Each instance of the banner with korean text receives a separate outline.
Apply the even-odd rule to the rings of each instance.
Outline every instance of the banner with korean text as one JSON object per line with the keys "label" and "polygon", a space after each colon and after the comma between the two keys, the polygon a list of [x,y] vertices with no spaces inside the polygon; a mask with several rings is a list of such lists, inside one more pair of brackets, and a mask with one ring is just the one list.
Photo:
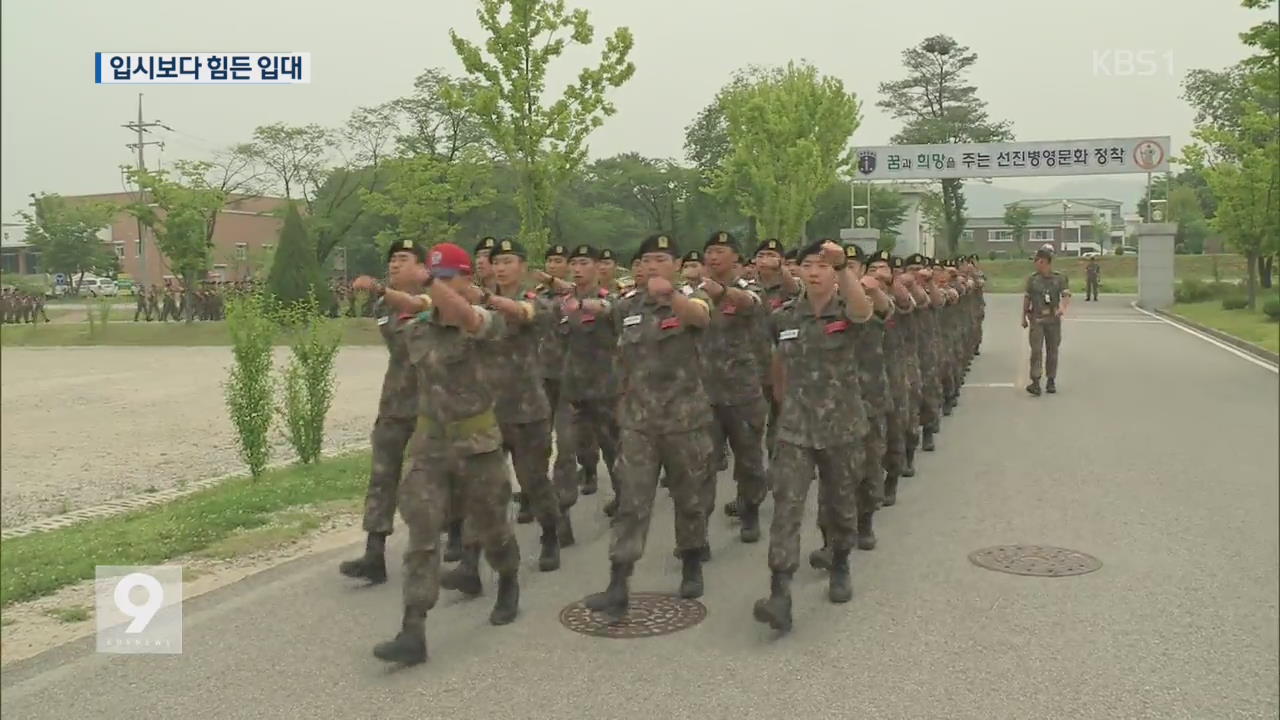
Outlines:
{"label": "banner with korean text", "polygon": [[919,180],[1117,174],[1126,173],[1163,173],[1169,170],[1170,137],[1146,137],[1030,142],[917,145],[898,145],[855,148],[856,180]]}

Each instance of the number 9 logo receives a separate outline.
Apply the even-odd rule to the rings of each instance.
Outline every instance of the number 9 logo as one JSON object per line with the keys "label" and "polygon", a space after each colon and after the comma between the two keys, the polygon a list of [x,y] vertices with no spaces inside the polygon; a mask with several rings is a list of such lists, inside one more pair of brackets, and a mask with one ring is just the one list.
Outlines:
{"label": "number 9 logo", "polygon": [[[164,603],[164,591],[160,582],[151,575],[143,573],[132,573],[122,578],[115,587],[113,596],[116,607],[123,614],[133,620],[124,631],[129,634],[135,634],[144,631]],[[130,597],[131,590],[139,587],[147,589],[147,597],[143,604],[139,605],[133,603]]]}

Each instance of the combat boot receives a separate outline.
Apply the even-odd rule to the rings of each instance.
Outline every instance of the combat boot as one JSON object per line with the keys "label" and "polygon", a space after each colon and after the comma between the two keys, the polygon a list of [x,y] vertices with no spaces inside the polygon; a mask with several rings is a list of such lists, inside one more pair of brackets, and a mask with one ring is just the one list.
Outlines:
{"label": "combat boot", "polygon": [[759,515],[759,505],[747,502],[740,502],[739,506],[741,511],[740,514],[741,525],[740,530],[740,540],[744,543],[756,543],[760,538]]}
{"label": "combat boot", "polygon": [[753,615],[756,620],[762,623],[767,623],[772,629],[787,633],[792,626],[790,583],[791,583],[792,573],[773,572],[771,578],[771,587],[770,596],[756,601],[753,608]]}
{"label": "combat boot", "polygon": [[456,590],[470,596],[479,596],[482,592],[482,586],[479,574],[479,566],[480,550],[479,546],[472,546],[463,549],[461,560],[455,568],[442,576],[439,582],[440,587],[451,590]]}
{"label": "combat boot", "polygon": [[1037,397],[1041,395],[1041,390],[1039,381],[1040,380],[1036,379],[1026,386],[1026,391],[1032,395]]}
{"label": "combat boot", "polygon": [[821,530],[823,538],[823,544],[821,548],[812,552],[809,557],[809,563],[812,568],[820,570],[829,570],[831,566],[831,559],[832,553],[829,544],[827,531]]}
{"label": "combat boot", "polygon": [[882,507],[889,507],[896,504],[896,496],[899,479],[898,475],[887,474],[885,478],[884,494],[884,498],[882,502]]}
{"label": "combat boot", "polygon": [[739,507],[738,500],[734,499],[725,504],[723,510],[725,515],[729,517],[738,517],[739,513]]}
{"label": "combat boot", "polygon": [[497,597],[490,616],[490,623],[496,626],[505,625],[514,621],[518,613],[519,597],[518,571],[514,570],[507,573],[499,574]]}
{"label": "combat boot", "polygon": [[828,598],[833,603],[846,603],[852,598],[852,589],[849,562],[849,548],[838,548],[833,551],[832,566],[829,577]]}
{"label": "combat boot", "polygon": [[603,613],[610,624],[616,624],[621,622],[625,619],[629,604],[629,594],[628,581],[634,566],[630,563],[613,563],[611,567],[609,584],[606,591],[589,596],[584,600],[584,606],[590,610]]}
{"label": "combat boot", "polygon": [[517,517],[517,523],[522,524],[528,524],[533,521],[533,517],[528,496],[525,492],[521,492],[517,494],[519,506]]}
{"label": "combat boot", "polygon": [[1045,392],[1052,394],[1056,394],[1056,386],[1054,378],[1048,378],[1045,387]]}
{"label": "combat boot", "polygon": [[375,646],[373,653],[379,660],[407,665],[419,664],[427,660],[427,647],[425,635],[425,620],[426,610],[419,606],[406,606],[401,630],[393,640],[382,642]]}
{"label": "combat boot", "polygon": [[926,452],[932,452],[935,450],[934,437],[935,431],[931,429],[924,429],[922,435],[921,449]]}
{"label": "combat boot", "polygon": [[906,450],[906,463],[902,473],[902,477],[914,477],[916,473],[914,466],[915,448],[913,447]]}
{"label": "combat boot", "polygon": [[443,557],[444,562],[456,562],[462,558],[463,553],[462,532],[463,524],[462,520],[457,520],[449,523],[446,548]]}
{"label": "combat boot", "polygon": [[544,572],[557,570],[560,566],[560,546],[558,534],[558,523],[553,521],[542,525],[541,544],[541,553],[539,557],[539,569]]}
{"label": "combat boot", "polygon": [[580,493],[585,496],[595,494],[598,489],[598,481],[596,468],[590,468],[584,467],[580,469]]}
{"label": "combat boot", "polygon": [[615,516],[617,512],[619,502],[616,494],[611,500],[607,502],[603,509],[605,515],[611,518]]}
{"label": "combat boot", "polygon": [[941,412],[943,416],[950,416],[952,413],[953,406],[952,402],[949,398],[942,404]]}
{"label": "combat boot", "polygon": [[859,513],[857,521],[857,544],[859,549],[866,550],[873,550],[876,546],[877,541],[873,529],[872,517],[874,513],[870,512]]}
{"label": "combat boot", "polygon": [[560,548],[564,548],[569,547],[575,544],[575,539],[572,526],[569,508],[562,508],[557,530]]}
{"label": "combat boot", "polygon": [[359,558],[342,562],[339,567],[340,573],[348,577],[366,579],[372,584],[378,584],[386,582],[387,578],[385,559],[385,545],[386,533],[368,533],[365,554]]}
{"label": "combat boot", "polygon": [[683,562],[681,583],[679,589],[680,597],[688,599],[700,598],[704,591],[704,586],[701,565],[701,547],[681,552],[681,558]]}

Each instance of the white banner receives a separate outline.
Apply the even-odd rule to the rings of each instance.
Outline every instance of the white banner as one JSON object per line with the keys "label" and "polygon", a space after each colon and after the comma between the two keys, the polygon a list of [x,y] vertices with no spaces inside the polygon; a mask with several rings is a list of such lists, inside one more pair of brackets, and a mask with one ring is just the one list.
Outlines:
{"label": "white banner", "polygon": [[1072,140],[1050,142],[1032,142],[878,146],[855,148],[856,180],[904,180],[1089,175],[1132,173],[1163,173],[1169,170],[1170,137],[1150,137]]}

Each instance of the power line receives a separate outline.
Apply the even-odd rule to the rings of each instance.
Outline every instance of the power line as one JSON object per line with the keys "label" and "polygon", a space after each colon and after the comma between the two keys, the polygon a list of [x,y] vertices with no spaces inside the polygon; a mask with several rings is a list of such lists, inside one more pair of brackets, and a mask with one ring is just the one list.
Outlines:
{"label": "power line", "polygon": [[[137,150],[137,168],[139,172],[145,172],[146,168],[144,151],[146,146],[151,145],[159,146],[163,151],[164,141],[146,140],[145,136],[151,132],[151,128],[163,128],[172,132],[174,130],[156,119],[150,122],[144,121],[142,102],[143,95],[139,92],[137,116],[136,122],[127,122],[121,126],[136,132],[136,143],[126,144],[127,148]],[[146,247],[143,223],[139,218],[137,225],[138,232],[139,280],[142,284],[146,284],[147,280],[146,263]],[[140,184],[138,190],[139,202],[143,201],[143,190]]]}

